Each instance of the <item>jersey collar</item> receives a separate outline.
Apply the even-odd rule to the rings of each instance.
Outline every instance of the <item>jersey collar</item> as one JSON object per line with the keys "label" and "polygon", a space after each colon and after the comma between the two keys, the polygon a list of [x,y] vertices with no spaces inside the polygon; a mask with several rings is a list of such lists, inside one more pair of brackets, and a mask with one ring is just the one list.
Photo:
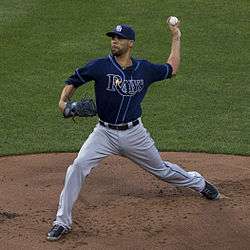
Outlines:
{"label": "jersey collar", "polygon": [[120,69],[124,71],[127,70],[134,70],[138,68],[137,65],[138,67],[138,63],[136,59],[135,61],[135,59],[131,57],[132,65],[124,69],[122,69],[122,68],[118,62],[117,61],[115,56],[111,54],[109,54],[109,58],[112,59],[112,60],[115,64],[116,66],[120,68]]}

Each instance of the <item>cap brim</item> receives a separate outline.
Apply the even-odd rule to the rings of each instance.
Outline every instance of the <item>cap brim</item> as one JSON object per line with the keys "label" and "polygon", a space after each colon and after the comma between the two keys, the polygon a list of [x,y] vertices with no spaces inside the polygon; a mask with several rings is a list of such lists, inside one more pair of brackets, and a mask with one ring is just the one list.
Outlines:
{"label": "cap brim", "polygon": [[105,34],[109,37],[112,37],[117,36],[127,39],[131,40],[129,38],[118,32],[112,31],[113,32],[108,32]]}

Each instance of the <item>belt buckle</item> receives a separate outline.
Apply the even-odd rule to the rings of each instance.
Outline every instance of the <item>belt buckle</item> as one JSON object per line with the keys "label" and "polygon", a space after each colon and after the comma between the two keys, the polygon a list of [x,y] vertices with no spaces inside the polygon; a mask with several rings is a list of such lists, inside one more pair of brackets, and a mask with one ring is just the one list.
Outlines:
{"label": "belt buckle", "polygon": [[126,125],[128,129],[133,127],[133,125],[134,127],[133,122],[130,122],[126,124]]}

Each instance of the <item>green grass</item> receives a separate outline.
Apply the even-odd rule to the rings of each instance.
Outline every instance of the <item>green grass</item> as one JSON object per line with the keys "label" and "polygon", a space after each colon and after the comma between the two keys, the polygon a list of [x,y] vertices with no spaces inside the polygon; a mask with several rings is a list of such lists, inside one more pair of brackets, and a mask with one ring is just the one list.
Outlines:
{"label": "green grass", "polygon": [[[109,54],[109,40],[104,34],[119,23],[129,23],[137,30],[137,38],[134,56],[148,59],[154,62],[164,62],[170,51],[170,37],[165,24],[165,17],[171,15],[179,16],[182,21],[182,64],[178,76],[172,80],[153,84],[143,103],[143,121],[155,140],[160,150],[183,151],[196,151],[220,153],[250,155],[250,107],[249,64],[250,6],[247,0],[231,1],[205,1],[198,0],[172,1],[132,1],[110,0],[106,1],[32,0],[2,0],[0,4],[0,53],[1,57],[0,80],[1,90],[0,101],[1,105],[0,120],[0,155],[62,151],[77,151],[95,125],[97,118],[78,119],[76,123],[63,119],[57,108],[58,99],[65,79],[79,66],[91,59]],[[80,97],[83,92],[93,96],[93,84],[91,83],[78,90],[76,97]]]}

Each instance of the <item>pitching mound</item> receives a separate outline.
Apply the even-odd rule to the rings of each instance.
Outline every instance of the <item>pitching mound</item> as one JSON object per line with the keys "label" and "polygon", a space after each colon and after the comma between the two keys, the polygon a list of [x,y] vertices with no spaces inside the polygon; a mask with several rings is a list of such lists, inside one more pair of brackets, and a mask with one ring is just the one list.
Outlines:
{"label": "pitching mound", "polygon": [[0,249],[54,249],[130,249],[134,250],[149,249],[250,249],[250,157],[184,153],[162,153],[163,158],[184,166],[189,170],[197,170],[211,181],[216,184],[222,194],[222,198],[217,201],[208,201],[195,192],[182,188],[176,188],[157,179],[144,171],[126,159],[119,157],[109,157],[98,166],[87,179],[79,198],[75,205],[73,214],[74,222],[72,232],[57,242],[47,242],[46,235],[56,212],[59,195],[63,186],[64,176],[68,166],[77,154],[48,154],[8,157],[0,157],[0,167],[1,171],[0,182],[0,236],[1,244]]}

